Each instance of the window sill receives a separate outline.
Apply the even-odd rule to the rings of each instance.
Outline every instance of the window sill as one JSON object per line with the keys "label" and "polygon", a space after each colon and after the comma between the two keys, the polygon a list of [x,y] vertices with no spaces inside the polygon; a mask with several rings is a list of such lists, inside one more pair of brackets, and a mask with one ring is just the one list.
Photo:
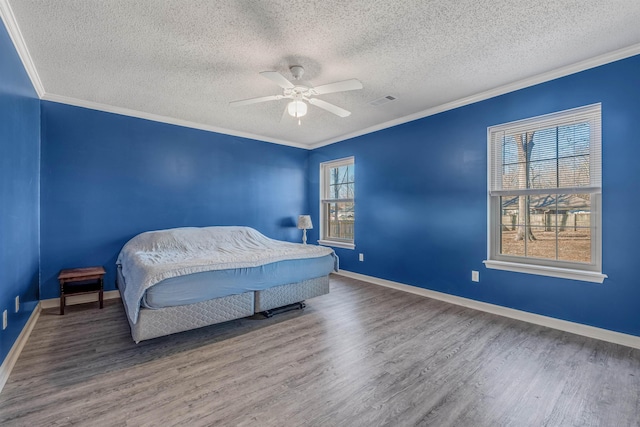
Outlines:
{"label": "window sill", "polygon": [[532,274],[561,278],[584,281],[596,283],[603,283],[604,279],[608,277],[606,274],[596,272],[562,268],[525,264],[510,262],[490,260],[482,261],[487,268],[508,271]]}
{"label": "window sill", "polygon": [[354,250],[355,248],[355,244],[347,242],[343,242],[326,240],[318,240],[318,244],[325,246],[337,247],[342,248]]}

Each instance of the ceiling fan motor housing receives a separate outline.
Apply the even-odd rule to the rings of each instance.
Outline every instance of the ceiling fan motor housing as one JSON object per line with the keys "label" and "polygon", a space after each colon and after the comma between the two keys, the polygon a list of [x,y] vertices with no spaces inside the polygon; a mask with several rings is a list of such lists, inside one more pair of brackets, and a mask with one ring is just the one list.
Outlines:
{"label": "ceiling fan motor housing", "polygon": [[303,67],[298,65],[295,65],[290,67],[290,70],[295,80],[297,80],[301,79],[301,78],[304,73],[304,69]]}

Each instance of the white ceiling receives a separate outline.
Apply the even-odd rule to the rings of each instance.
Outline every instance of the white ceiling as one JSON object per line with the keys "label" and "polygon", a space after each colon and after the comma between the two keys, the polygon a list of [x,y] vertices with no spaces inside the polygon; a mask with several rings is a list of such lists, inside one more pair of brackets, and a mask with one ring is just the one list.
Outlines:
{"label": "white ceiling", "polygon": [[[315,147],[421,116],[556,76],[553,71],[622,49],[618,54],[601,57],[601,63],[640,52],[640,0],[334,0],[312,1],[288,0],[189,1],[131,0],[0,0],[1,13],[25,62],[36,87],[40,84],[43,98],[300,147]],[[235,108],[227,106],[230,101],[282,93],[280,88],[257,73],[275,69],[291,79],[288,67],[301,64],[305,69],[303,83],[314,86],[357,77],[364,85],[363,90],[324,95],[320,98],[351,111],[352,115],[343,119],[311,105],[300,127],[292,117],[281,118],[287,99]],[[376,107],[368,103],[388,94],[398,99]]]}

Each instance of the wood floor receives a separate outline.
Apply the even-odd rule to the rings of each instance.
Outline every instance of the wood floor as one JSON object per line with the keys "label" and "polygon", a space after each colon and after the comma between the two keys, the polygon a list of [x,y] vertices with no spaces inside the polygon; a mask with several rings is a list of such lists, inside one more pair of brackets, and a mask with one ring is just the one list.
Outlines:
{"label": "wood floor", "polygon": [[43,311],[0,397],[0,425],[184,426],[391,426],[640,426],[640,351],[488,314],[342,277],[332,277],[331,294],[309,300],[307,309],[270,318],[247,318],[134,345],[120,300],[107,301],[102,311],[94,304],[69,307],[63,317],[54,309]]}

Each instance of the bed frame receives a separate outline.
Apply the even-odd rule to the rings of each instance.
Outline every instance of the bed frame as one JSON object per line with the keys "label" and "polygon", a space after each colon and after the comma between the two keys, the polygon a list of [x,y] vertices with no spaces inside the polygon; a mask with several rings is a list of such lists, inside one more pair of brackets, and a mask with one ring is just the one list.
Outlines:
{"label": "bed frame", "polygon": [[[256,313],[264,313],[268,317],[280,307],[301,303],[299,309],[304,307],[303,300],[329,293],[329,275],[294,283],[271,287],[265,290],[255,291],[212,299],[192,304],[156,309],[148,309],[141,306],[137,323],[132,323],[127,314],[133,339],[137,344],[141,341],[211,325],[250,316]],[[116,284],[122,297],[126,284],[124,278],[121,273],[121,269],[118,265]],[[127,312],[128,308],[125,299],[121,298]]]}

